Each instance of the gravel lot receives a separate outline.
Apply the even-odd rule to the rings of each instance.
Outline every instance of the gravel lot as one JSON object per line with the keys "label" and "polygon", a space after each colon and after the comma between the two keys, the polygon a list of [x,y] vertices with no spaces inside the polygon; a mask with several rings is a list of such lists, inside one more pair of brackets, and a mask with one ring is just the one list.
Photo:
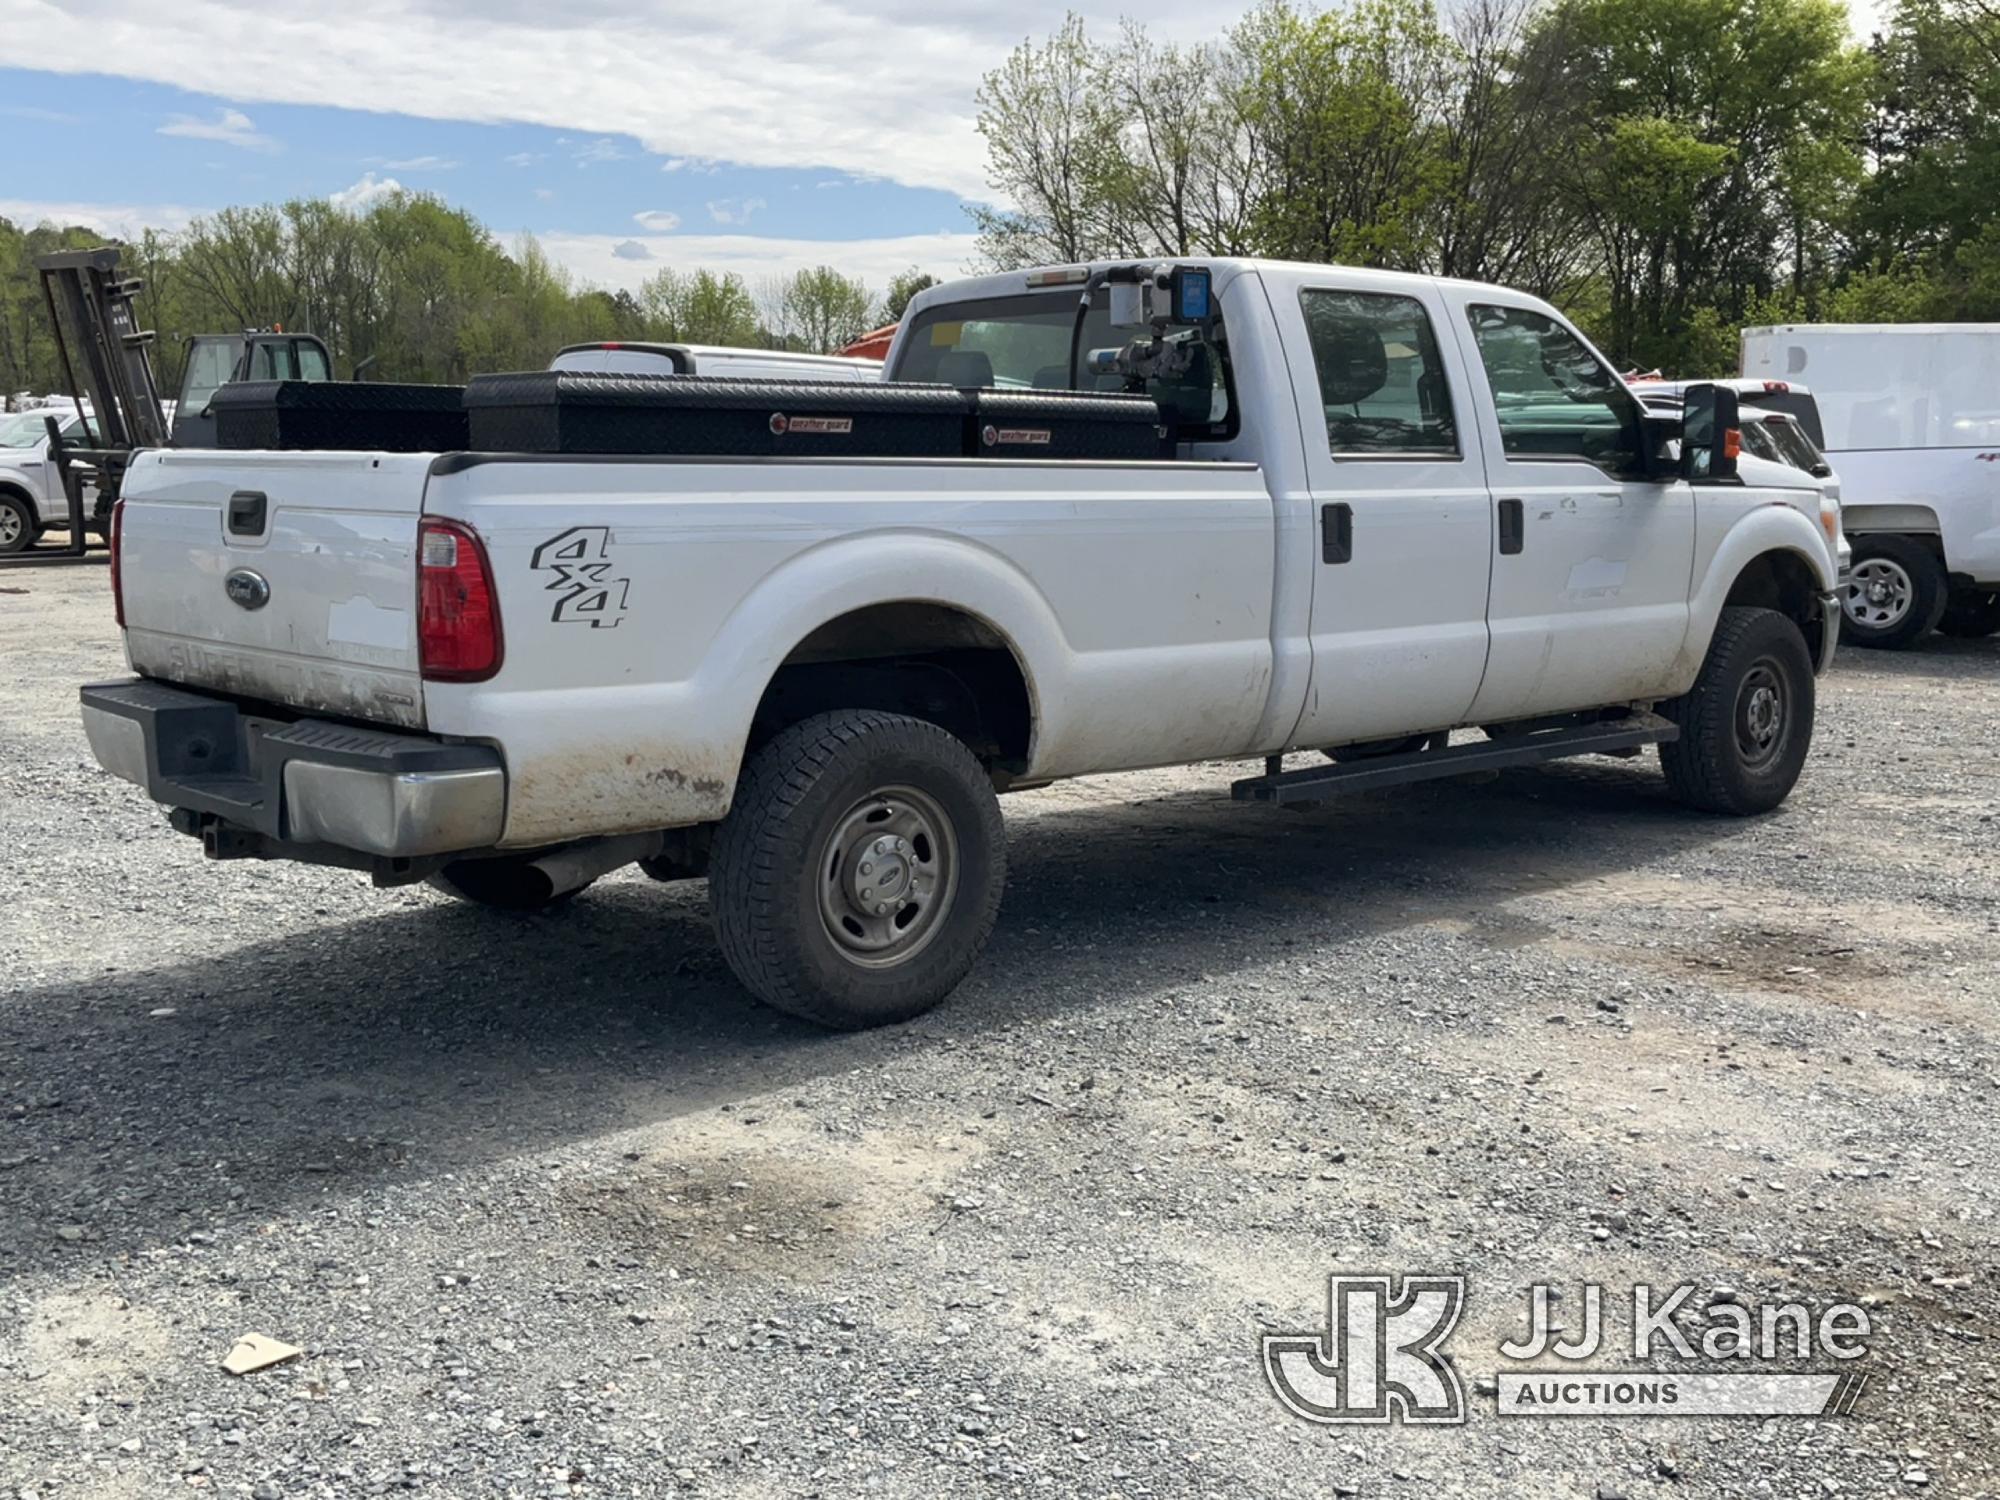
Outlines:
{"label": "gravel lot", "polygon": [[[557,915],[511,920],[340,872],[204,861],[148,801],[91,765],[74,716],[74,684],[122,671],[101,566],[0,570],[0,1488],[23,1496],[672,1495],[727,1496],[1767,1496],[1998,1495],[2000,1080],[2000,639],[1843,660],[1822,687],[1820,733],[1804,783],[1785,811],[1752,824],[1707,820],[1669,805],[1649,756],[1408,789],[1296,814],[1232,806],[1224,767],[1096,779],[1010,800],[1013,881],[995,942],[969,984],[940,1013],[891,1033],[829,1037],[760,1009],[736,988],[709,941],[703,887],[616,877]],[[1331,1269],[1466,1273],[1470,1301],[1450,1347],[1470,1380],[1491,1376],[1532,1281],[1727,1285],[1742,1301],[1869,1299],[1875,1315],[1868,1393],[1847,1420],[1501,1420],[1480,1395],[1464,1428],[1315,1428],[1283,1414],[1258,1371],[1257,1333],[1315,1327]],[[253,1330],[304,1347],[302,1359],[236,1380],[217,1361]]]}

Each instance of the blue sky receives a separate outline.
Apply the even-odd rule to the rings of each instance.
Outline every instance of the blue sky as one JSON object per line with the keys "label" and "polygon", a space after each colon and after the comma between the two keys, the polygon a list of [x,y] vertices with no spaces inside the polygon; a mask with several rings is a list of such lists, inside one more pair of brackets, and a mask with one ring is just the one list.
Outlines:
{"label": "blue sky", "polygon": [[839,239],[935,233],[967,227],[961,197],[948,189],[906,186],[827,168],[785,169],[712,162],[648,151],[636,138],[521,124],[478,124],[310,105],[246,105],[145,81],[0,68],[0,114],[13,138],[45,136],[52,150],[20,153],[5,166],[5,198],[41,202],[167,203],[200,208],[346,191],[371,177],[437,193],[470,210],[502,236],[556,226],[575,233],[633,235],[645,231],[636,215],[670,215],[689,231],[735,227],[762,235]]}
{"label": "blue sky", "polygon": [[[830,262],[879,286],[908,265],[946,275],[968,267],[975,249],[964,206],[988,193],[975,96],[980,81],[1021,39],[1046,37],[1074,7],[1096,35],[1111,36],[1127,7],[1121,0],[1029,0],[1004,10],[982,0],[759,0],[751,7],[682,0],[348,0],[312,7],[267,0],[0,0],[0,30],[11,58],[35,58],[42,68],[0,68],[0,123],[13,146],[0,177],[0,213],[18,221],[54,218],[128,235],[143,226],[172,230],[221,206],[329,194],[357,204],[393,185],[433,192],[472,211],[505,240],[527,231],[586,282],[632,286],[663,265],[706,265],[756,278]],[[1148,0],[1145,23],[1155,37],[1182,42],[1215,37],[1239,12],[1200,0]]]}

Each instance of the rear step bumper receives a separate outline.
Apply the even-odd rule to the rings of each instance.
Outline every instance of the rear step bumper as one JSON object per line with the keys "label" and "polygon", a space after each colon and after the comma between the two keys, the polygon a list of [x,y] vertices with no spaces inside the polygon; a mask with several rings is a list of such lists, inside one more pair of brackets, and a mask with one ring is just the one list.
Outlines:
{"label": "rear step bumper", "polygon": [[83,686],[80,694],[83,725],[93,752],[103,768],[139,786],[159,803],[217,817],[238,828],[290,843],[327,845],[385,857],[421,856],[489,847],[502,836],[506,795],[505,771],[497,751],[482,746],[448,743],[422,736],[360,729],[323,720],[282,721],[248,714],[228,700],[141,679]]}

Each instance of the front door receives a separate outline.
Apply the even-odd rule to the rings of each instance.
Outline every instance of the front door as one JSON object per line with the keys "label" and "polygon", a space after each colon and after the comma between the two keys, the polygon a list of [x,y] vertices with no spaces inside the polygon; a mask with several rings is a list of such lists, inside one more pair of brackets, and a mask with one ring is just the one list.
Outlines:
{"label": "front door", "polygon": [[1488,619],[1492,646],[1471,717],[1487,722],[1655,699],[1676,679],[1687,623],[1696,526],[1692,493],[1686,481],[1645,477],[1641,409],[1622,381],[1577,333],[1532,303],[1491,289],[1449,288],[1444,292],[1473,377],[1476,420],[1482,425],[1495,523]]}
{"label": "front door", "polygon": [[1454,400],[1449,366],[1440,349],[1443,303],[1431,287],[1412,292],[1406,279],[1333,271],[1291,286],[1273,279],[1270,290],[1292,369],[1316,522],[1311,616],[1311,687],[1291,745],[1320,747],[1446,728],[1462,722],[1478,690],[1487,655],[1486,605],[1492,530],[1489,496],[1470,415]]}

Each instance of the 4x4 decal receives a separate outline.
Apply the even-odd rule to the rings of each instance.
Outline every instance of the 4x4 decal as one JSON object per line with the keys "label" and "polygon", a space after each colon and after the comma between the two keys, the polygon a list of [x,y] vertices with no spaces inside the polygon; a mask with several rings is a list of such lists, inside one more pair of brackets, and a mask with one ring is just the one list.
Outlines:
{"label": "4x4 decal", "polygon": [[531,556],[531,569],[554,574],[545,588],[559,595],[550,617],[553,623],[585,623],[594,628],[616,628],[627,606],[630,578],[610,576],[609,527],[574,527],[538,545]]}

